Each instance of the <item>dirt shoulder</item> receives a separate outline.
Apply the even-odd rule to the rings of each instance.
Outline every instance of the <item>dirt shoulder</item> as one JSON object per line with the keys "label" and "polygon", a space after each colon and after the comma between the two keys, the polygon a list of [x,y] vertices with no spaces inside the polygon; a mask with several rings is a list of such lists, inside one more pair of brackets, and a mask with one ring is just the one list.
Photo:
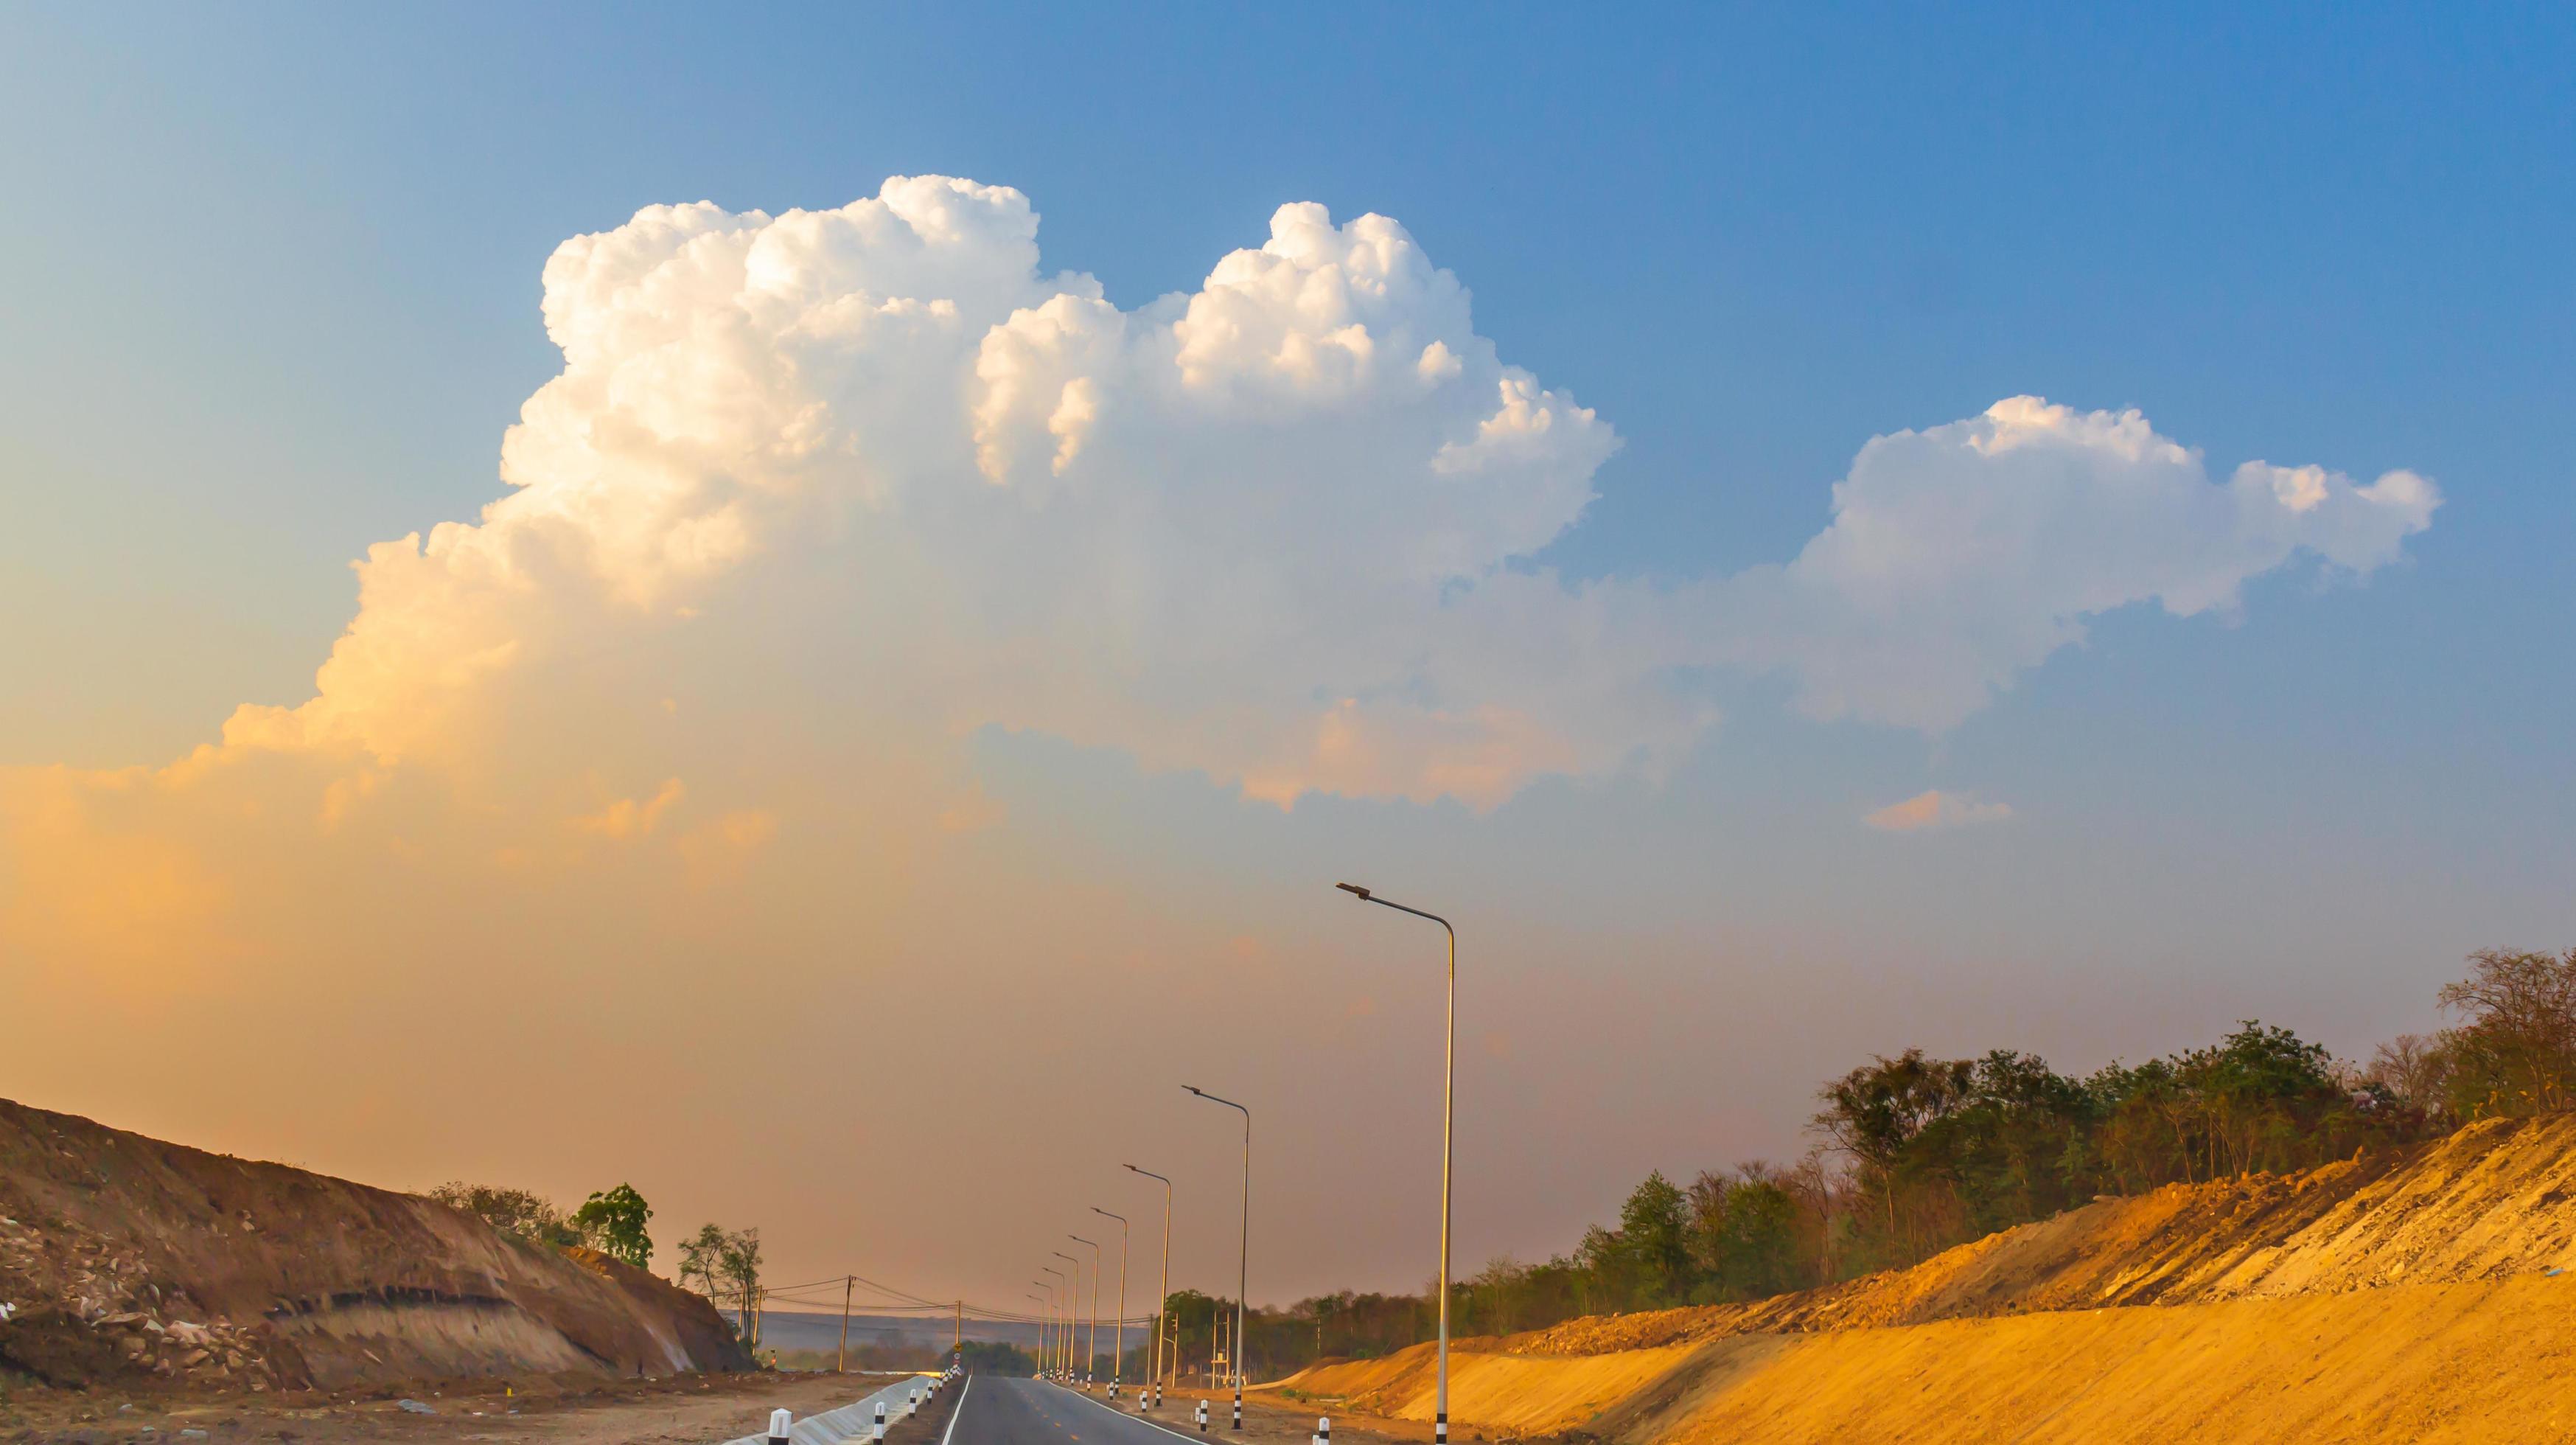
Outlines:
{"label": "dirt shoulder", "polygon": [[[360,1392],[293,1391],[260,1393],[189,1386],[152,1391],[50,1390],[12,1381],[0,1406],[0,1439],[19,1445],[69,1445],[73,1442],[153,1442],[158,1445],[221,1445],[225,1442],[491,1441],[591,1445],[704,1445],[761,1430],[773,1408],[787,1407],[800,1418],[859,1400],[892,1377],[790,1373],[679,1376],[654,1380],[611,1380],[582,1374],[513,1381],[448,1381]],[[401,1407],[404,1397],[429,1408],[427,1415]]]}
{"label": "dirt shoulder", "polygon": [[1385,1421],[1341,1412],[1259,1390],[1246,1395],[1246,1429],[1239,1435],[1230,1431],[1231,1391],[1190,1390],[1167,1393],[1158,1421],[1172,1429],[1195,1435],[1194,1410],[1203,1398],[1208,1404],[1210,1425],[1206,1438],[1212,1441],[1237,1440],[1259,1445],[1303,1445],[1311,1440],[1319,1416],[1330,1416],[1334,1442],[1354,1442],[1358,1445],[1383,1445],[1387,1442],[1432,1439],[1428,1424],[1417,1428],[1408,1422]]}

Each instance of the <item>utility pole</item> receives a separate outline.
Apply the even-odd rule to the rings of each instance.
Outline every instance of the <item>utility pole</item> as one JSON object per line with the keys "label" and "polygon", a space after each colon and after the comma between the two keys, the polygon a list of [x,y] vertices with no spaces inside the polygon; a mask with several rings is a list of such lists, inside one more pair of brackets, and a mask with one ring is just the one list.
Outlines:
{"label": "utility pole", "polygon": [[854,1285],[854,1277],[845,1277],[845,1290],[844,1311],[840,1333],[839,1354],[836,1363],[836,1373],[846,1373],[846,1353],[851,1311],[851,1292]]}

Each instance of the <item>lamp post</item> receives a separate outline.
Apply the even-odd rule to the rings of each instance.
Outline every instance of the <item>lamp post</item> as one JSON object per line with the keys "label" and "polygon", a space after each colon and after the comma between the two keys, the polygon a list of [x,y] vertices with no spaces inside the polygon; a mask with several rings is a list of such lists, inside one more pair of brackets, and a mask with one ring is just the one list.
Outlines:
{"label": "lamp post", "polygon": [[1068,1332],[1065,1356],[1067,1363],[1066,1382],[1069,1386],[1075,1382],[1076,1372],[1073,1367],[1075,1354],[1080,1342],[1081,1296],[1079,1265],[1078,1257],[1056,1250],[1055,1257],[1067,1259],[1074,1267],[1072,1272],[1073,1280],[1067,1303]]}
{"label": "lamp post", "polygon": [[1245,1282],[1248,1277],[1248,1194],[1251,1122],[1250,1112],[1246,1106],[1208,1093],[1194,1086],[1184,1085],[1186,1091],[1199,1098],[1237,1110],[1244,1118],[1244,1140],[1237,1310],[1233,1342],[1233,1371],[1235,1378],[1234,1415],[1233,1428],[1240,1431],[1244,1377],[1243,1343],[1244,1295]]}
{"label": "lamp post", "polygon": [[1110,1397],[1115,1399],[1123,1382],[1123,1330],[1129,1247],[1129,1231],[1127,1218],[1093,1206],[1093,1212],[1115,1220],[1121,1224],[1121,1277],[1117,1300],[1117,1311],[1114,1317],[1113,1374]]}
{"label": "lamp post", "polygon": [[[1067,1340],[1067,1312],[1059,1307],[1055,1330],[1057,1346],[1050,1356],[1051,1371],[1061,1384],[1064,1368],[1071,1358]],[[1065,1278],[1064,1272],[1051,1267],[1042,1267],[1042,1271],[1056,1276],[1061,1283]],[[1056,1257],[1069,1257],[1056,1252]]]}
{"label": "lamp post", "polygon": [[1161,1274],[1158,1289],[1153,1364],[1153,1405],[1159,1407],[1163,1378],[1163,1346],[1166,1329],[1165,1315],[1168,1298],[1168,1259],[1170,1231],[1172,1185],[1168,1178],[1127,1163],[1123,1167],[1142,1176],[1158,1180],[1165,1184],[1166,1206],[1163,1233]]}
{"label": "lamp post", "polygon": [[[1040,1303],[1046,1311],[1040,1318],[1041,1330],[1036,1358],[1040,1375],[1044,1374],[1048,1341],[1048,1326],[1052,1312],[1052,1300],[1035,1294],[1029,1294],[1024,1297]],[[1044,1282],[1032,1282],[1043,1286]]]}
{"label": "lamp post", "polygon": [[1078,1235],[1068,1234],[1068,1238],[1074,1242],[1083,1243],[1094,1250],[1094,1266],[1089,1315],[1089,1329],[1086,1338],[1082,1377],[1083,1388],[1087,1393],[1092,1386],[1097,1354],[1097,1308],[1101,1269],[1100,1245]]}
{"label": "lamp post", "polygon": [[1447,1020],[1445,1034],[1441,1206],[1439,1262],[1438,1360],[1435,1405],[1435,1445],[1445,1445],[1448,1437],[1447,1411],[1449,1387],[1450,1296],[1450,1256],[1454,1096],[1455,990],[1455,930],[1444,917],[1375,896],[1369,888],[1345,882],[1334,885],[1360,899],[1440,924],[1447,936]]}

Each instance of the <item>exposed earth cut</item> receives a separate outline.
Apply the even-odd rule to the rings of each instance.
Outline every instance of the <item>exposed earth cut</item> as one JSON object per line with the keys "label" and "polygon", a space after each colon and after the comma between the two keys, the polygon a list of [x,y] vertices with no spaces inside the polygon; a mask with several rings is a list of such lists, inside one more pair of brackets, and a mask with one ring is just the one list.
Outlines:
{"label": "exposed earth cut", "polygon": [[10,1371],[53,1387],[218,1384],[254,1393],[466,1376],[559,1375],[631,1376],[751,1369],[752,1362],[705,1300],[591,1250],[560,1251],[500,1233],[468,1214],[428,1200],[270,1163],[248,1161],[163,1142],[73,1117],[0,1100],[0,1378]]}
{"label": "exposed earth cut", "polygon": [[[2576,1441],[2576,1201],[2576,1117],[2481,1122],[2421,1147],[2286,1176],[2260,1175],[2106,1200],[1951,1250],[1913,1268],[1765,1301],[1576,1320],[1544,1330],[1454,1345],[1451,1414],[1463,1437],[1665,1442],[2050,1441]],[[1280,1383],[1273,1395],[1339,1412],[1430,1419],[1433,1351],[1423,1345],[1378,1360],[1325,1363]]]}

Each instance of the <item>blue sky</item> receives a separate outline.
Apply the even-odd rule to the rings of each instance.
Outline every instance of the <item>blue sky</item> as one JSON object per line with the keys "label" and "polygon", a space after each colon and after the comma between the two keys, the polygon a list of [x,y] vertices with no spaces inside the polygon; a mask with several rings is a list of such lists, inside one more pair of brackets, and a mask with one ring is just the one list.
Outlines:
{"label": "blue sky", "polygon": [[[893,172],[939,171],[1019,186],[1039,205],[1049,260],[1093,271],[1125,306],[1187,285],[1287,197],[1395,215],[1475,291],[1485,334],[1615,420],[1628,440],[1587,520],[1553,553],[1570,570],[1700,570],[1782,558],[1821,521],[1824,484],[1871,433],[1944,420],[2021,390],[2084,406],[2136,406],[2219,461],[2296,456],[2364,474],[2400,464],[2439,478],[2455,504],[2426,548],[2479,559],[2417,599],[2451,621],[2427,664],[2474,628],[2546,644],[2552,570],[2571,533],[2565,468],[2540,422],[2565,393],[2576,293],[2561,243],[2571,212],[2568,19],[2550,6],[2072,16],[2054,7],[1852,10],[1796,17],[1679,6],[1610,26],[1561,10],[1393,14],[1349,22],[1221,10],[774,9],[757,16],[463,6],[404,14],[274,5],[225,15],[21,9],[9,53],[7,178],[23,205],[0,250],[10,267],[7,442],[21,519],[7,541],[17,603],[153,645],[210,707],[230,705],[246,658],[267,695],[296,685],[341,619],[352,543],[460,515],[487,498],[495,435],[554,364],[531,305],[536,270],[555,242],[665,198],[771,210],[837,204]],[[6,712],[16,762],[140,743],[136,682],[101,674]],[[153,602],[101,585],[123,549],[140,545]],[[150,749],[190,739],[199,724],[162,712]],[[85,645],[45,660],[96,672]]]}
{"label": "blue sky", "polygon": [[[1283,201],[1393,216],[1474,294],[1476,332],[1618,428],[1590,509],[1528,562],[1577,578],[1691,578],[1786,561],[1828,521],[1829,489],[1870,436],[1947,423],[2024,392],[2082,409],[2134,407],[2224,473],[2250,459],[2432,477],[2446,501],[2402,559],[2355,583],[2299,563],[2253,580],[2239,618],[2116,610],[1960,726],[1936,733],[1796,716],[1776,678],[1714,683],[1727,718],[1666,779],[1541,780],[1495,809],[1322,797],[1283,815],[1204,777],[1021,729],[980,734],[973,767],[1013,820],[979,845],[1038,869],[1050,850],[1102,850],[1129,873],[1182,875],[1247,916],[1298,928],[1270,881],[1363,862],[1508,917],[1530,979],[1556,962],[1619,998],[1699,997],[1688,1018],[1768,1017],[1761,1034],[1616,1075],[1677,1100],[1652,1130],[1565,1146],[1615,1175],[1794,1149],[1804,1090],[1866,1049],[2033,1045],[2074,1067],[2197,1043],[2239,1016],[2281,1017],[2348,1053],[2431,1021],[2430,993],[2469,947],[2573,943],[2568,560],[2576,535],[2564,422],[2576,361],[2574,21],[2559,7],[2178,8],[2089,16],[2054,7],[1411,9],[1344,18],[1238,8],[264,7],[212,10],[19,7],[0,26],[0,159],[12,213],[0,239],[0,765],[164,763],[212,737],[238,702],[298,703],[353,608],[352,558],[493,499],[500,432],[563,362],[539,325],[538,274],[557,244],[658,203],[707,199],[732,210],[841,206],[896,173],[964,175],[1030,196],[1047,267],[1090,271],[1121,309],[1197,287],[1218,255],[1260,242]],[[1930,787],[2010,800],[2007,823],[1925,837],[1871,834],[1858,818]],[[1496,1242],[1530,1252],[1599,1204],[1581,1191],[1543,1197]],[[1525,1049],[1562,997],[1532,980],[1490,1031]]]}

